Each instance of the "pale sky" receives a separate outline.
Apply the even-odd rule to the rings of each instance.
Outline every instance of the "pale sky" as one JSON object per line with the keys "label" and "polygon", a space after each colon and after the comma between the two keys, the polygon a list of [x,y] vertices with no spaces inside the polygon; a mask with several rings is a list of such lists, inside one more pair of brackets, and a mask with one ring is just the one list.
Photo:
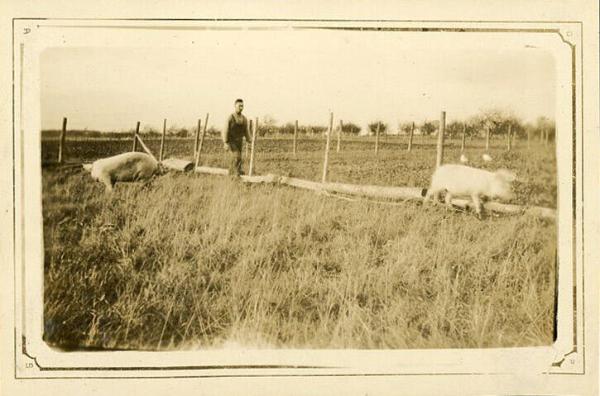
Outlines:
{"label": "pale sky", "polygon": [[367,122],[382,119],[395,130],[399,121],[436,120],[444,109],[449,121],[474,115],[480,110],[492,107],[509,110],[526,121],[532,121],[541,116],[554,118],[556,73],[554,58],[550,53],[533,46],[518,45],[500,48],[481,42],[474,48],[442,45],[432,33],[425,45],[415,45],[405,36],[388,32],[310,31],[205,31],[197,33],[197,39],[180,48],[152,46],[131,48],[105,47],[50,48],[43,52],[41,60],[41,113],[43,129],[59,129],[63,115],[69,118],[69,129],[130,130],[137,121],[161,130],[163,117],[170,125],[194,127],[197,119],[210,112],[209,126],[222,127],[228,114],[232,112],[234,100],[239,97],[245,100],[245,114],[251,118],[270,115],[280,124],[298,119],[300,124],[328,124],[329,110],[334,112],[335,120],[352,121],[364,127]]}

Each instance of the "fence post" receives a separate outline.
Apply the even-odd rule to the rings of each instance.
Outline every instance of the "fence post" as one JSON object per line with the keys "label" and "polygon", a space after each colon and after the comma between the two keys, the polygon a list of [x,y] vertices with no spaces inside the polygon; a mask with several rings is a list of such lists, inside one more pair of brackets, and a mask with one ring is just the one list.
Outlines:
{"label": "fence post", "polygon": [[159,155],[159,162],[162,162],[164,153],[164,149],[166,132],[166,123],[167,119],[164,119],[163,122],[163,129],[161,139]]}
{"label": "fence post", "polygon": [[[200,157],[203,146],[203,144],[205,137],[207,128],[208,116],[208,112],[205,119],[205,122],[200,139],[197,152],[195,154],[195,167],[199,166]],[[199,126],[198,130],[200,127],[200,119],[199,122]]]}
{"label": "fence post", "polygon": [[440,122],[438,131],[437,148],[436,168],[442,165],[443,159],[444,144],[445,126],[446,112],[442,110],[440,117]]}
{"label": "fence post", "polygon": [[507,136],[507,151],[511,151],[511,139],[512,125],[510,124],[508,125]]}
{"label": "fence post", "polygon": [[[248,129],[247,131],[249,135],[252,133],[253,127],[253,121],[251,118],[248,123]],[[247,141],[245,145],[244,144],[245,149],[244,154],[244,158],[248,159],[249,145],[250,145]]]}
{"label": "fence post", "polygon": [[144,142],[140,136],[138,134],[137,139],[143,150],[144,151],[149,155],[156,161],[157,161],[157,159],[148,147]]}
{"label": "fence post", "polygon": [[341,139],[341,135],[343,126],[343,122],[344,121],[340,120],[340,125],[337,136],[337,143],[336,152],[339,153],[340,151]]}
{"label": "fence post", "polygon": [[140,123],[138,120],[136,127],[136,128],[133,139],[133,145],[132,150],[133,152],[137,151],[137,145],[138,141],[137,139],[139,132]]}
{"label": "fence post", "polygon": [[[203,135],[204,137],[207,131],[207,127],[209,118],[209,113],[206,113],[205,120],[203,128]],[[202,142],[201,140],[200,147],[202,146]]]}
{"label": "fence post", "polygon": [[322,183],[325,183],[327,179],[328,162],[329,158],[330,140],[331,135],[333,126],[333,112],[331,112],[330,115],[330,119],[329,128],[327,132],[326,139],[325,155],[323,169],[322,179]]}
{"label": "fence post", "polygon": [[250,156],[249,172],[249,176],[253,176],[254,162],[255,147],[258,125],[258,117],[257,117],[253,126],[252,133],[252,138]]}
{"label": "fence post", "polygon": [[195,158],[198,150],[199,140],[201,125],[201,119],[198,119],[197,124],[197,129],[195,135],[194,146],[194,150],[193,152]]}
{"label": "fence post", "polygon": [[58,163],[62,163],[64,158],[64,149],[66,138],[67,117],[63,117],[62,129],[61,131],[59,143],[58,158]]}
{"label": "fence post", "polygon": [[297,144],[298,126],[298,120],[295,120],[294,130],[293,139],[293,155],[295,156],[297,152]]}
{"label": "fence post", "polygon": [[377,155],[379,147],[379,140],[380,126],[380,122],[378,122],[376,130],[375,145],[375,152]]}
{"label": "fence post", "polygon": [[542,127],[542,129],[540,129],[539,140],[540,144],[543,144],[545,140],[545,131]]}
{"label": "fence post", "polygon": [[409,134],[409,138],[407,150],[408,151],[410,152],[412,150],[413,138],[415,126],[414,122],[412,122],[411,128]]}
{"label": "fence post", "polygon": [[466,132],[466,123],[464,123],[463,126],[462,134],[461,147],[461,152],[464,152],[465,148]]}
{"label": "fence post", "polygon": [[489,151],[490,131],[490,127],[488,126],[486,126],[486,151]]}

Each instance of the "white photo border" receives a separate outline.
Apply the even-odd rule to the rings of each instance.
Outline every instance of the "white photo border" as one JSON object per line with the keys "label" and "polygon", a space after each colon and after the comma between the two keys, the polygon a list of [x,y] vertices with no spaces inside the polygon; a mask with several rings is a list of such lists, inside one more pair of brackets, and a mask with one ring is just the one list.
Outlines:
{"label": "white photo border", "polygon": [[[212,377],[340,376],[453,375],[480,375],[509,374],[523,371],[553,375],[585,375],[585,302],[583,228],[584,161],[582,44],[583,28],[581,21],[534,22],[530,21],[450,21],[238,19],[53,19],[13,18],[13,102],[14,183],[15,320],[15,378]],[[39,56],[46,47],[62,45],[56,41],[50,44],[47,39],[55,40],[61,33],[82,29],[162,31],[166,30],[223,29],[351,29],[363,31],[471,33],[518,34],[540,34],[552,36],[568,56],[570,71],[568,86],[562,90],[557,90],[557,114],[558,217],[558,250],[557,265],[558,287],[557,324],[558,338],[553,345],[545,347],[433,350],[238,350],[234,351],[218,350],[147,352],[128,351],[64,352],[51,349],[42,341],[43,265],[43,231],[41,209],[41,144],[39,110]],[[559,112],[567,108],[567,117],[559,117]],[[569,97],[560,94],[569,91]]]}

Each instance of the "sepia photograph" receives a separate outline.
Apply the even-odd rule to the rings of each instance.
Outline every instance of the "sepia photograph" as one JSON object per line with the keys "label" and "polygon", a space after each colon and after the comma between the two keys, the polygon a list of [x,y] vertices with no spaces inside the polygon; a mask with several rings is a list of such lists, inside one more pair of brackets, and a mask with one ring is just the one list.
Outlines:
{"label": "sepia photograph", "polygon": [[0,293],[0,336],[11,353],[1,355],[2,379],[9,379],[10,390],[43,389],[70,396],[87,389],[110,392],[249,394],[536,394],[589,392],[598,370],[596,234],[599,229],[597,137],[597,92],[590,89],[591,33],[578,11],[563,17],[552,0],[546,21],[531,17],[525,10],[465,16],[457,10],[399,6],[405,13],[347,11],[319,17],[300,12],[280,18],[266,10],[237,14],[192,10],[186,5],[120,14],[109,10],[95,14],[23,13],[12,18],[10,51],[12,108],[0,121],[7,120],[5,183],[0,183],[7,204],[0,217],[9,232],[0,245],[8,263]]}
{"label": "sepia photograph", "polygon": [[374,29],[215,29],[189,33],[188,48],[140,47],[62,47],[45,49],[40,58],[41,154],[44,263],[44,341],[56,347],[155,350],[226,347],[392,349],[521,347],[553,344],[556,334],[557,259],[556,68],[554,54],[533,44],[514,43],[495,34],[381,31]]}

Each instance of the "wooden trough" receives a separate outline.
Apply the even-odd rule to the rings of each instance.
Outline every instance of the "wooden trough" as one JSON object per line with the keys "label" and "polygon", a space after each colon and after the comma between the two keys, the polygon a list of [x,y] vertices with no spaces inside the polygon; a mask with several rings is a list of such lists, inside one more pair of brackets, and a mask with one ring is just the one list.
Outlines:
{"label": "wooden trough", "polygon": [[164,168],[179,171],[188,172],[194,170],[194,163],[191,161],[181,159],[173,158],[169,158],[162,161],[161,163]]}
{"label": "wooden trough", "polygon": [[[191,161],[180,159],[174,158],[170,158],[162,160],[158,160],[136,132],[136,134],[134,137],[134,142],[139,142],[145,152],[149,155],[155,160],[159,162],[164,168],[169,169],[186,172],[192,171],[194,168],[194,163]],[[162,158],[162,149],[159,158]],[[164,145],[164,141],[160,144]],[[138,124],[139,127],[139,121]]]}

